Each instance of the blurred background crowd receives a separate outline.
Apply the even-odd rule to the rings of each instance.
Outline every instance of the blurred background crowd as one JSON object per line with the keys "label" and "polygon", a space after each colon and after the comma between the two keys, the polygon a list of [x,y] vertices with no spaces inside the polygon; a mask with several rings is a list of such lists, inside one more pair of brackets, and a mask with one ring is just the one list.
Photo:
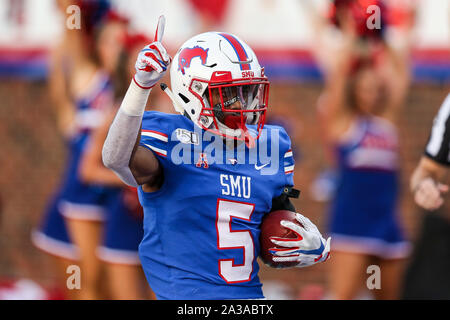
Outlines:
{"label": "blurred background crowd", "polygon": [[[140,49],[153,40],[157,18],[163,13],[167,21],[164,43],[172,57],[185,39],[205,31],[224,31],[236,34],[253,48],[270,81],[268,123],[283,125],[292,137],[295,160],[295,185],[302,191],[300,199],[294,200],[297,209],[315,222],[323,234],[336,234],[331,261],[310,268],[277,270],[261,265],[261,278],[265,295],[270,299],[301,299],[450,298],[450,276],[446,274],[450,259],[450,210],[449,201],[438,213],[425,212],[415,205],[409,190],[409,179],[424,150],[435,114],[450,90],[450,0],[158,0],[0,0],[0,299],[144,299],[153,297],[141,272],[136,252],[142,231],[140,227],[141,212],[134,191],[127,188],[101,164],[101,147],[111,119],[134,73],[134,62]],[[368,147],[377,146],[396,158],[395,164],[375,164],[381,173],[367,178],[364,183],[380,192],[359,195],[353,188],[360,185],[342,163],[352,145],[350,141],[361,132]],[[392,224],[386,246],[361,241],[361,247],[345,240],[348,225],[360,231],[380,220],[382,224]],[[82,290],[67,290],[68,265],[79,265],[87,277]],[[175,113],[168,98],[155,88],[150,95],[151,109]],[[382,290],[367,290],[368,265],[380,265],[382,276]],[[81,206],[76,206],[77,184],[92,184],[96,196]],[[352,216],[349,212],[357,209],[355,203],[372,208],[381,207],[385,216]],[[76,8],[80,8],[81,20],[76,19]],[[379,12],[366,9],[374,5]],[[430,225],[437,227],[430,235]],[[81,28],[72,28],[78,21]]]}

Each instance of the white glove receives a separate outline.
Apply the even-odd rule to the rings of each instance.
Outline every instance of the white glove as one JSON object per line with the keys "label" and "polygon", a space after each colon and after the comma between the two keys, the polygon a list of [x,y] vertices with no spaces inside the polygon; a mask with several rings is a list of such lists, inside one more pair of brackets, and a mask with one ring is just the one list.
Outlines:
{"label": "white glove", "polygon": [[163,15],[159,19],[154,42],[144,47],[139,54],[135,65],[136,73],[133,80],[142,88],[147,89],[151,88],[164,76],[171,61],[171,58],[164,47],[161,43],[165,25],[165,19]]}
{"label": "white glove", "polygon": [[314,224],[309,219],[298,213],[295,216],[298,222],[304,226],[302,227],[290,221],[283,220],[279,223],[284,227],[291,230],[297,234],[297,238],[291,239],[293,238],[270,237],[271,241],[276,245],[283,248],[275,248],[269,249],[274,257],[273,262],[298,262],[297,267],[306,267],[317,263],[326,261],[330,255],[330,236],[326,241],[322,236],[320,232]]}
{"label": "white glove", "polygon": [[421,181],[415,191],[414,195],[414,199],[417,204],[423,208],[427,210],[435,210],[442,206],[444,200],[442,194],[449,192],[449,186],[439,183],[435,182],[432,178],[429,177]]}

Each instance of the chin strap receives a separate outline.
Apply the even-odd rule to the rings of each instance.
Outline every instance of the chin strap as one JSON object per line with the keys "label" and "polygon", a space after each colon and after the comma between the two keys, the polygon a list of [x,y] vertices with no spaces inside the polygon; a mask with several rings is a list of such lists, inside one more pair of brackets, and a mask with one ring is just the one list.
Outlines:
{"label": "chin strap", "polygon": [[172,91],[168,88],[167,84],[163,83],[160,83],[160,87],[163,92],[166,93],[166,94],[172,102],[175,110],[176,111],[182,114],[184,114],[186,111],[180,106],[176,100],[174,95]]}

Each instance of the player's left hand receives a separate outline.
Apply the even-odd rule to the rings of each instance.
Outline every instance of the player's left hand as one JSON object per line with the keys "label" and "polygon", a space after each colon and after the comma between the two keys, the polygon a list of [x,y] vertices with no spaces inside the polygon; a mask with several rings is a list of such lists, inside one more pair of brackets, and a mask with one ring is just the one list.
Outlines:
{"label": "player's left hand", "polygon": [[326,241],[322,236],[318,229],[309,219],[298,213],[296,213],[296,219],[303,227],[295,223],[289,221],[283,220],[279,223],[284,227],[291,230],[298,235],[296,239],[288,238],[272,237],[271,241],[276,245],[284,248],[276,248],[272,249],[272,253],[274,256],[273,261],[278,262],[298,262],[297,267],[306,267],[318,263],[326,261],[330,255],[330,236]]}

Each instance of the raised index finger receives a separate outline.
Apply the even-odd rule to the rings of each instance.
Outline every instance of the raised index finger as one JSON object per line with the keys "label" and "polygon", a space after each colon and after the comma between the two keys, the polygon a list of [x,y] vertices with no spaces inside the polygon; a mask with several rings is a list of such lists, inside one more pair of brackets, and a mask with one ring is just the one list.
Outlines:
{"label": "raised index finger", "polygon": [[157,28],[155,33],[155,37],[154,41],[158,41],[161,42],[164,33],[165,23],[165,16],[163,15],[161,15],[158,20],[158,23]]}

